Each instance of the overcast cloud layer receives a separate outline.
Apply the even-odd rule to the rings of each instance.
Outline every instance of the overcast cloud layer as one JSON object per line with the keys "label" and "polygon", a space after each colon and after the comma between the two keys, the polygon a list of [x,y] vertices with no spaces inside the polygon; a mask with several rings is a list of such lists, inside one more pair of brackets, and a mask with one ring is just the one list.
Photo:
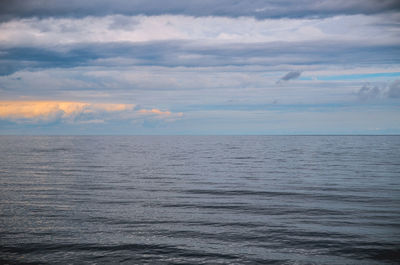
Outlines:
{"label": "overcast cloud layer", "polygon": [[200,16],[253,17],[260,19],[287,17],[291,18],[306,17],[322,17],[339,15],[370,14],[398,11],[400,10],[400,3],[395,0],[337,0],[333,1],[329,0],[251,0],[221,0],[217,1],[211,0],[116,0],[111,1],[105,0],[90,1],[72,0],[67,1],[59,0],[2,0],[0,8],[0,13],[3,19],[7,19],[36,16],[39,17],[68,17],[103,16],[111,14],[134,15],[144,15],[149,16],[169,14],[174,15]]}
{"label": "overcast cloud layer", "polygon": [[365,134],[400,133],[400,6],[398,1],[349,0],[345,1],[95,1],[0,1],[0,133],[47,133],[190,134],[235,134],[360,133]]}

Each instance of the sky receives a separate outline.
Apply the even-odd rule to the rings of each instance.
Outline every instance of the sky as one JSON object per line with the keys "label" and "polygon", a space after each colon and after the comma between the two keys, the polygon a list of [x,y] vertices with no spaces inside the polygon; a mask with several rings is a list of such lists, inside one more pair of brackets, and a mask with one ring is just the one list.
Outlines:
{"label": "sky", "polygon": [[201,0],[116,0],[112,1],[4,0],[0,2],[0,134],[121,134],[125,135],[222,134],[400,134],[400,1],[394,0]]}

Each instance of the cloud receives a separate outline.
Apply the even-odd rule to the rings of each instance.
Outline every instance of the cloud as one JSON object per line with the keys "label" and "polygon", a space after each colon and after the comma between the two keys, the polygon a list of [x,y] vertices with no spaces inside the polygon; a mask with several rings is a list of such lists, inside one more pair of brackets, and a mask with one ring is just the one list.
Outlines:
{"label": "cloud", "polygon": [[382,91],[380,90],[382,89],[377,86],[373,86],[370,84],[365,84],[367,85],[363,85],[358,91],[357,94],[360,100],[364,101],[372,99],[375,99],[381,96]]}
{"label": "cloud", "polygon": [[301,72],[299,71],[293,71],[286,74],[286,75],[281,78],[281,80],[286,81],[293,79],[294,79],[298,78],[301,74]]}
{"label": "cloud", "polygon": [[200,42],[170,41],[158,41],[142,43],[101,43],[93,44],[61,45],[61,50],[33,47],[26,47],[4,48],[0,58],[0,75],[8,75],[23,68],[31,70],[49,68],[68,68],[88,66],[97,67],[106,67],[110,70],[119,70],[125,67],[136,66],[156,66],[175,67],[179,66],[190,67],[239,66],[253,65],[258,66],[286,66],[284,71],[301,67],[302,70],[309,66],[314,66],[326,64],[333,65],[349,65],[353,62],[366,65],[376,65],[391,64],[395,60],[400,60],[400,45],[360,45],[356,43],[318,41],[289,43],[282,42],[237,44],[237,43],[217,44],[212,45]]}
{"label": "cloud", "polygon": [[142,109],[138,111],[141,114],[150,114],[163,115],[167,116],[171,115],[171,112],[169,111],[162,111],[158,109],[152,109],[150,110]]}
{"label": "cloud", "polygon": [[[192,127],[197,121],[189,115],[218,106],[225,106],[228,100],[237,113],[244,111],[242,106],[259,106],[261,110],[273,101],[275,108],[281,107],[287,110],[302,104],[325,104],[335,106],[342,104],[354,104],[368,108],[356,100],[382,102],[382,108],[395,104],[399,94],[399,83],[386,83],[399,75],[373,75],[377,73],[399,72],[400,49],[399,28],[400,2],[393,0],[378,1],[372,0],[296,0],[233,0],[169,0],[61,1],[35,0],[29,1],[0,1],[0,94],[2,110],[2,125],[29,122],[62,123],[65,129],[72,123],[102,127],[122,125],[129,134],[131,124],[166,125],[165,121],[180,119],[179,123]],[[24,100],[28,99],[48,99],[47,103],[21,102],[4,108],[5,100]],[[111,105],[106,102],[128,103],[139,102],[140,106]],[[289,82],[291,89],[280,89],[277,82]],[[364,71],[372,75],[350,78],[345,75],[358,75]],[[68,99],[70,104],[65,104],[51,99]],[[290,82],[301,76],[301,82]],[[236,125],[234,113],[230,122]]]}
{"label": "cloud", "polygon": [[277,83],[281,83],[283,81],[288,81],[293,79],[297,79],[301,74],[301,72],[299,71],[293,71],[289,72],[278,80]]}
{"label": "cloud", "polygon": [[[399,43],[396,33],[398,16],[394,14],[390,15],[353,15],[342,17],[333,17],[321,19],[293,18],[256,20],[249,17],[234,18],[230,17],[199,17],[176,15],[144,16],[133,16],[111,15],[103,17],[65,18],[27,18],[0,23],[0,45],[7,47],[48,47],[57,48],[61,45],[66,45],[96,43],[139,43],[157,41],[204,41],[209,44],[234,43],[254,43],[324,41],[355,41],[361,43],[395,44]],[[373,39],[368,37],[372,35],[377,37]]]}
{"label": "cloud", "polygon": [[96,114],[104,112],[116,112],[134,109],[134,105],[130,104],[118,104],[102,103],[98,104],[94,103],[78,102],[54,101],[0,101],[0,118],[5,119],[17,120],[21,119],[26,120],[36,120],[47,121],[59,118],[64,119],[72,118],[86,114]]}
{"label": "cloud", "polygon": [[[171,117],[181,117],[183,113],[172,113],[169,111],[163,111],[156,109],[147,110],[145,109],[136,110],[134,104],[97,103],[58,101],[0,101],[0,119],[18,122],[39,123],[53,122],[59,120],[74,123],[84,124],[97,123],[104,123],[106,119],[132,119],[144,115],[151,114],[158,118]],[[120,115],[114,116],[111,114],[117,114],[120,113]]]}
{"label": "cloud", "polygon": [[104,66],[118,68],[128,65],[157,65],[169,67],[181,66],[200,67],[235,65],[287,65],[289,69],[305,69],[298,67],[290,67],[290,65],[343,64],[347,65],[354,61],[360,64],[375,64],[392,63],[399,60],[400,41],[397,35],[398,15],[353,15],[342,17],[332,17],[321,19],[306,19],[302,18],[257,20],[247,17],[199,17],[176,15],[150,16],[133,16],[111,15],[104,17],[64,18],[30,18],[0,23],[0,75],[7,75],[22,69],[65,68],[81,66]]}
{"label": "cloud", "polygon": [[338,15],[342,14],[346,15],[353,14],[370,14],[386,12],[392,12],[400,9],[399,1],[393,0],[378,1],[374,0],[321,0],[317,1],[307,0],[255,0],[251,1],[245,0],[221,0],[217,1],[211,0],[166,0],[162,1],[156,0],[116,0],[112,1],[104,0],[88,0],[84,1],[76,0],[65,1],[61,0],[2,0],[0,3],[0,19],[4,20],[21,17],[70,17],[103,16],[112,14],[131,15],[137,15],[141,14],[150,16],[167,14],[180,15],[198,16],[253,17],[258,19],[286,17],[322,17]]}
{"label": "cloud", "polygon": [[141,109],[136,112],[146,117],[150,116],[157,120],[163,120],[169,122],[174,121],[184,116],[182,112],[174,113],[173,113],[169,111],[164,111],[157,109],[153,109],[155,108],[147,110],[148,109]]}
{"label": "cloud", "polygon": [[400,80],[397,80],[393,82],[389,85],[388,93],[387,93],[389,98],[400,98]]}
{"label": "cloud", "polygon": [[372,85],[369,83],[364,85],[358,90],[357,94],[359,99],[363,101],[379,99],[380,98],[390,98],[395,99],[400,98],[400,80],[396,80],[392,82],[387,82],[382,84],[378,84]]}

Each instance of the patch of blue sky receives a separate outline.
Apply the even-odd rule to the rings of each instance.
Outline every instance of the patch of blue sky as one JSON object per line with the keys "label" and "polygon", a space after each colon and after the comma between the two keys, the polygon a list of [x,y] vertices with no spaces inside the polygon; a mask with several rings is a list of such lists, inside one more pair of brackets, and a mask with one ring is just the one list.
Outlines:
{"label": "patch of blue sky", "polygon": [[393,101],[381,102],[377,103],[367,102],[358,102],[336,103],[307,104],[281,104],[277,103],[255,104],[211,104],[191,105],[179,108],[174,109],[175,112],[185,112],[208,111],[266,111],[291,112],[305,111],[308,112],[333,112],[342,109],[350,110],[351,109],[355,110],[358,109],[388,109],[397,110],[399,106],[398,102]]}
{"label": "patch of blue sky", "polygon": [[354,104],[339,103],[319,104],[275,104],[227,104],[209,105],[207,104],[186,106],[185,108],[176,109],[173,111],[185,111],[183,112],[192,111],[198,111],[217,110],[228,111],[226,110],[239,111],[257,111],[264,110],[285,111],[289,112],[298,111],[302,110],[323,112],[345,107],[354,106]]}
{"label": "patch of blue sky", "polygon": [[[400,77],[400,72],[388,72],[384,73],[376,73],[360,74],[342,75],[322,76],[317,77],[317,80],[328,81],[336,81],[349,80],[366,79],[385,78]],[[309,77],[302,77],[305,78],[301,80],[311,80],[311,78],[309,79],[305,79]]]}
{"label": "patch of blue sky", "polygon": [[308,76],[303,76],[297,79],[303,81],[308,81],[313,80],[313,78]]}

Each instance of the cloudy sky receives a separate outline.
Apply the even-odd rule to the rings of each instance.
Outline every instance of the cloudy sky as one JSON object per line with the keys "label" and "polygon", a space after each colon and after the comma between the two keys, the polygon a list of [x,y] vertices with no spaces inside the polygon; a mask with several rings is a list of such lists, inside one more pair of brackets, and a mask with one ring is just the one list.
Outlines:
{"label": "cloudy sky", "polygon": [[396,0],[222,0],[122,0],[106,1],[2,0],[0,4],[0,134],[400,134],[400,2]]}

